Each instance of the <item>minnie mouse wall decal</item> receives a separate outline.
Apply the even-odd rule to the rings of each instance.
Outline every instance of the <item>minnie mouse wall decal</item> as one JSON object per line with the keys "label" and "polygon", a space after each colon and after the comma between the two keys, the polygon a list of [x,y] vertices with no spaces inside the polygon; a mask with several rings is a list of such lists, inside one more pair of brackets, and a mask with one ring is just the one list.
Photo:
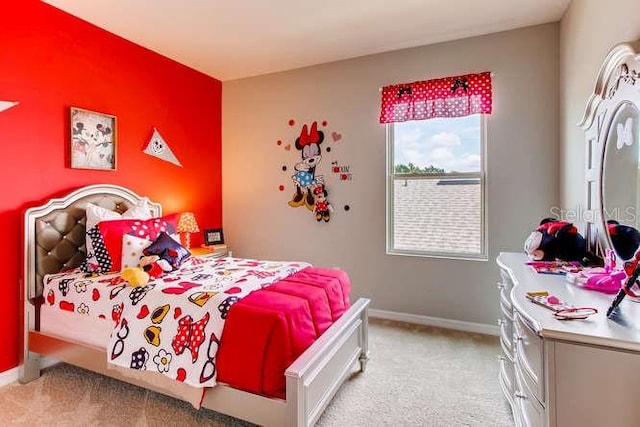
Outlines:
{"label": "minnie mouse wall decal", "polygon": [[[326,127],[329,123],[325,120],[322,121],[305,122],[300,123],[301,127],[299,133],[291,139],[296,139],[287,145],[283,139],[277,139],[276,145],[284,148],[288,151],[287,147],[293,147],[300,152],[300,159],[293,167],[294,171],[293,175],[288,175],[293,183],[295,190],[292,196],[287,202],[289,206],[295,208],[304,206],[311,211],[317,222],[329,222],[334,209],[328,198],[327,180],[335,179],[344,182],[352,179],[349,165],[339,164],[333,157],[331,146],[343,140],[343,135]],[[323,157],[323,149],[330,158],[325,160],[325,167],[330,170],[324,175],[319,172]],[[284,165],[280,165],[281,172],[287,172],[292,169]],[[285,185],[278,185],[279,192],[285,190]],[[292,126],[296,122],[291,119],[288,126]],[[319,122],[324,129],[320,130]]]}
{"label": "minnie mouse wall decal", "polygon": [[298,137],[295,142],[295,148],[301,152],[301,161],[294,166],[296,172],[291,178],[294,183],[296,190],[289,204],[292,207],[298,207],[304,205],[312,212],[315,204],[313,190],[317,184],[324,184],[323,176],[316,176],[315,172],[322,159],[322,154],[320,146],[324,141],[324,132],[317,130],[317,122],[314,121],[311,126],[310,132],[306,123],[304,124]]}

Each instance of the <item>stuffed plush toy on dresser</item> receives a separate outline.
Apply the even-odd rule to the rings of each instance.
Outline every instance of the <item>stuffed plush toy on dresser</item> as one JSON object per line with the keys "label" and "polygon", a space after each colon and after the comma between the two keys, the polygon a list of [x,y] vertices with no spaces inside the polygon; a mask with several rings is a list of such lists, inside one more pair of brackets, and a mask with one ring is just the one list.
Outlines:
{"label": "stuffed plush toy on dresser", "polygon": [[532,260],[541,261],[552,261],[558,259],[566,261],[582,261],[586,254],[586,241],[573,224],[565,221],[561,221],[551,218],[545,218],[540,223],[537,229],[530,234],[526,240],[524,246],[525,251]]}

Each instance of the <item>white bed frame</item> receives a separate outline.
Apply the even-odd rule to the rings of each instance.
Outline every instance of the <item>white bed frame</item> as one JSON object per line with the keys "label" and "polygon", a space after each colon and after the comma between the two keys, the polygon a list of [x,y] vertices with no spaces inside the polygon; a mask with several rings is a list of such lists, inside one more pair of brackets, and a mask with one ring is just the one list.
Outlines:
{"label": "white bed frame", "polygon": [[[357,367],[363,373],[369,357],[368,340],[368,299],[360,298],[314,343],[286,369],[286,399],[270,398],[239,390],[225,384],[221,384],[206,390],[202,404],[206,408],[254,423],[266,426],[310,426],[316,422],[341,385]],[[87,201],[94,202],[103,198],[125,207],[136,203],[142,198],[126,188],[113,185],[102,184],[89,186],[79,189],[62,198],[53,199],[41,206],[28,209],[25,213],[24,272],[22,284],[24,332],[22,336],[23,346],[20,369],[20,383],[26,383],[40,377],[40,356],[58,360],[171,396],[181,399],[190,391],[191,387],[152,372],[145,373],[145,379],[135,379],[107,365],[106,350],[41,332],[39,325],[39,309],[42,302],[41,289],[38,283],[43,273],[38,257],[43,256],[42,238],[40,231],[48,226],[50,218],[60,213],[68,217],[70,210],[75,210],[74,221],[83,226],[85,217],[78,218],[78,207],[83,209]],[[150,202],[150,209],[154,215],[161,215],[161,205]]]}

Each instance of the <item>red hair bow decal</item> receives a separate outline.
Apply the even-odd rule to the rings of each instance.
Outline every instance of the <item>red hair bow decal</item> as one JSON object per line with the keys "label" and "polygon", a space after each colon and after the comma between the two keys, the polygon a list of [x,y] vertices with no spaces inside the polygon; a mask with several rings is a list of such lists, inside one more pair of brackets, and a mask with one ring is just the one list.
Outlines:
{"label": "red hair bow decal", "polygon": [[311,130],[309,133],[308,129],[307,124],[304,124],[299,137],[299,142],[297,145],[301,147],[314,143],[320,143],[320,137],[317,128],[317,122],[314,121],[311,126]]}
{"label": "red hair bow decal", "polygon": [[199,348],[205,339],[204,330],[209,320],[209,313],[206,313],[202,319],[196,322],[194,322],[191,316],[187,315],[181,318],[178,323],[179,324],[177,333],[171,342],[176,355],[182,354],[187,347],[191,351],[192,363],[195,363],[198,357]]}

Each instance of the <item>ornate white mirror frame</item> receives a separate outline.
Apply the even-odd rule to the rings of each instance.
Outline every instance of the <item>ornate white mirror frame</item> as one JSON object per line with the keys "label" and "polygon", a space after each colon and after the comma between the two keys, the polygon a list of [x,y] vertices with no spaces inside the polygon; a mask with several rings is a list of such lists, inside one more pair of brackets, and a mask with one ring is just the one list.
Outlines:
{"label": "ornate white mirror frame", "polygon": [[[605,209],[605,173],[607,169],[606,157],[609,150],[625,148],[632,145],[635,152],[634,165],[638,162],[638,146],[640,142],[638,134],[640,116],[640,41],[618,44],[609,52],[602,65],[598,74],[594,91],[588,101],[584,115],[578,125],[585,131],[586,147],[585,165],[586,199],[584,216],[585,234],[589,250],[602,257],[606,248],[612,248],[611,239],[607,231],[607,209]],[[620,194],[626,191],[637,201],[637,171],[633,188],[619,189]],[[632,208],[634,216],[639,214],[636,202]],[[616,168],[610,163],[607,170],[611,174]],[[620,132],[627,133],[626,142],[621,136]]]}

